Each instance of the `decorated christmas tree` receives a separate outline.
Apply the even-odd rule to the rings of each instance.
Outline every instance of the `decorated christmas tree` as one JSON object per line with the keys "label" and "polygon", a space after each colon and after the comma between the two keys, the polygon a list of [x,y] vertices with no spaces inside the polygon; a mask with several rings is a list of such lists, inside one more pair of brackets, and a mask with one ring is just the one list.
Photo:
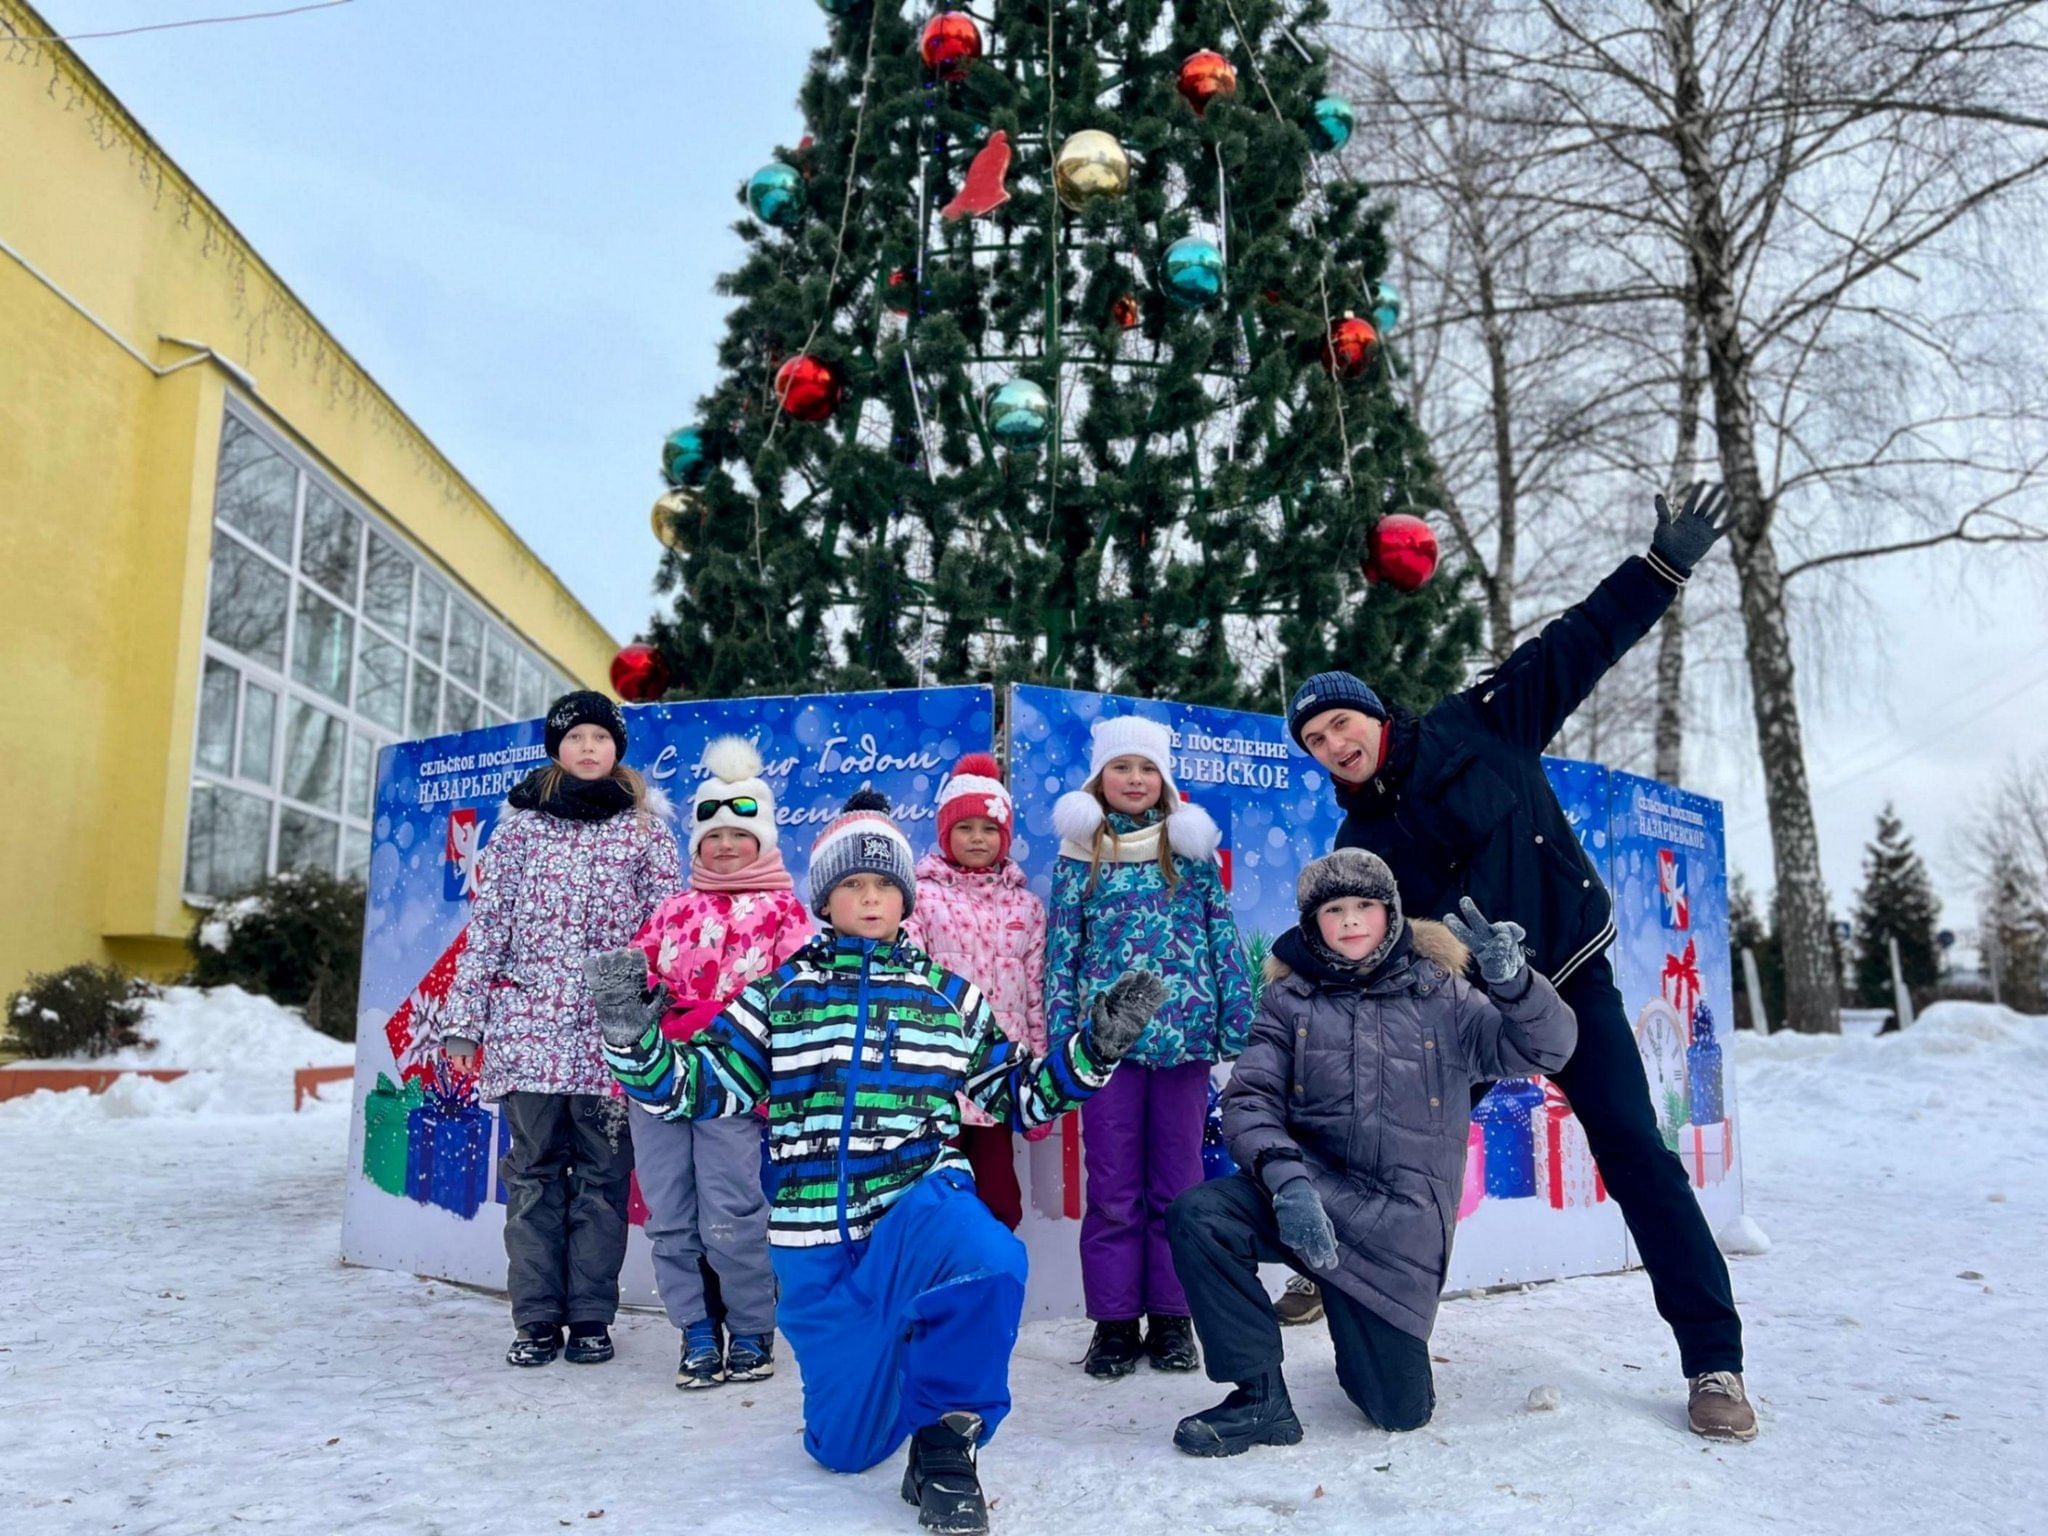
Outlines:
{"label": "decorated christmas tree", "polygon": [[1400,703],[1423,704],[1460,682],[1477,621],[1453,579],[1434,580],[1436,475],[1420,432],[1396,398],[1401,300],[1385,273],[1384,207],[1338,167],[1353,111],[1328,89],[1321,6],[1246,0],[990,0],[972,11],[874,0],[820,0],[830,25],[799,95],[805,131],[745,183],[747,260],[721,284],[736,300],[719,354],[725,377],[664,444],[660,590],[674,601],[623,668],[623,692],[698,695],[1021,679],[1271,710],[1301,678],[1331,665],[1367,672]]}

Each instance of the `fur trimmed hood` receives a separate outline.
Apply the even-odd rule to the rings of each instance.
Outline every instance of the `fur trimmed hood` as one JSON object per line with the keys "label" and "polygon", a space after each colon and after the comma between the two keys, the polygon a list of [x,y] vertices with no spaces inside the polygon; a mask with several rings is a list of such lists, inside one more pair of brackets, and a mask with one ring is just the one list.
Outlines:
{"label": "fur trimmed hood", "polygon": [[[1086,858],[1106,815],[1100,802],[1089,790],[1075,790],[1061,796],[1053,808],[1052,823],[1063,844],[1062,852]],[[1214,858],[1221,845],[1222,833],[1211,815],[1193,802],[1183,802],[1161,822],[1172,851],[1180,857],[1198,861]],[[1140,837],[1150,841],[1155,829],[1147,828],[1136,834],[1125,834],[1122,841],[1128,845]]]}
{"label": "fur trimmed hood", "polygon": [[[1470,959],[1470,950],[1438,920],[1410,919],[1407,925],[1413,953],[1436,964],[1455,977],[1465,975]],[[1284,980],[1293,974],[1293,968],[1270,951],[1264,963],[1264,980],[1268,985]]]}

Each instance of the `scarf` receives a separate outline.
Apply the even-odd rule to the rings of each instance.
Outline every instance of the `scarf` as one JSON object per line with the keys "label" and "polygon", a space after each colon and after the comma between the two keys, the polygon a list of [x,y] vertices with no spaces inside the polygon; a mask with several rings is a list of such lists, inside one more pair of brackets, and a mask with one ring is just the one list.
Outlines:
{"label": "scarf", "polygon": [[692,860],[688,884],[693,891],[711,893],[738,893],[793,890],[793,879],[785,868],[780,849],[775,849],[729,875],[721,875]]}
{"label": "scarf", "polygon": [[[1107,824],[1114,835],[1099,855],[1102,862],[1132,864],[1158,861],[1161,838],[1165,835],[1166,814],[1155,807],[1138,819],[1121,812],[1108,812]],[[1096,860],[1095,844],[1063,839],[1060,848],[1061,854],[1087,862]]]}
{"label": "scarf", "polygon": [[1288,931],[1273,946],[1272,954],[1290,968],[1319,985],[1362,987],[1384,975],[1392,975],[1407,959],[1412,950],[1412,936],[1405,922],[1362,961],[1350,962],[1324,944],[1311,921]]}
{"label": "scarf", "polygon": [[634,797],[624,784],[611,777],[589,781],[564,773],[555,795],[543,801],[539,788],[542,777],[549,770],[542,768],[531,773],[510,791],[507,802],[515,809],[533,811],[567,821],[598,823],[635,807]]}

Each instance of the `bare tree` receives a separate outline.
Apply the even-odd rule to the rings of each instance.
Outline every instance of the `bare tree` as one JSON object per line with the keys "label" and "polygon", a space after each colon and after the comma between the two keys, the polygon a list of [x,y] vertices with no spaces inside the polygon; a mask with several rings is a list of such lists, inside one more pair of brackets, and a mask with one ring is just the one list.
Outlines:
{"label": "bare tree", "polygon": [[[1996,261],[1980,246],[2048,171],[2048,92],[2041,8],[2016,1],[1918,9],[1845,0],[1549,0],[1481,5],[1463,6],[1462,68],[1494,91],[1451,94],[1413,110],[1474,119],[1468,131],[1514,136],[1526,156],[1491,184],[1519,221],[1571,216],[1607,262],[1584,282],[1518,301],[1509,313],[1605,310],[1636,316],[1645,304],[1673,303],[1697,329],[1720,469],[1734,503],[1733,559],[1748,681],[1773,841],[1777,929],[1784,942],[1789,1023],[1812,1031],[1838,1028],[1838,987],[1803,750],[1789,583],[1837,579],[1868,559],[1953,544],[2039,543],[2048,537],[2035,513],[2048,464],[2048,410],[2037,366],[2014,367],[2015,336],[2038,333],[2038,307],[2001,295]],[[1681,404],[1689,346],[1676,369],[1642,382]]]}

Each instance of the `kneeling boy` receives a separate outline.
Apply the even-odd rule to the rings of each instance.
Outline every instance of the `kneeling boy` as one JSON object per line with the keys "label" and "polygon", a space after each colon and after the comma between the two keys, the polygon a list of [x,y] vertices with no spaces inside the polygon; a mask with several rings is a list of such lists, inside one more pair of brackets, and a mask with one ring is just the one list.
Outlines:
{"label": "kneeling boy", "polygon": [[977,987],[932,962],[900,933],[915,903],[914,855],[879,794],[860,791],[814,844],[809,875],[812,909],[828,926],[780,969],[746,988],[710,1026],[687,1043],[666,1041],[658,1026],[667,1000],[649,995],[645,956],[631,949],[587,961],[610,1065],[630,1098],[651,1114],[698,1120],[768,1108],[770,1157],[779,1178],[768,1233],[780,1291],[779,1320],[804,1380],[805,1450],[832,1471],[865,1471],[912,1437],[902,1492],[931,1530],[980,1533],[988,1527],[974,1456],[1009,1411],[1008,1361],[1017,1336],[1026,1279],[1025,1248],[977,1199],[966,1158],[950,1145],[959,1132],[960,1094],[1016,1130],[1028,1130],[1072,1109],[1104,1085],[1165,995],[1156,977],[1127,972],[1098,999],[1090,1025],[1043,1058],[1029,1058],[1005,1037]]}
{"label": "kneeling boy", "polygon": [[[1228,1456],[1260,1444],[1294,1444],[1303,1436],[1281,1375],[1281,1331],[1256,1266],[1281,1261],[1320,1280],[1342,1388],[1370,1420],[1387,1430],[1413,1430],[1429,1420],[1435,1399],[1427,1344],[1449,1260],[1468,1138],[1472,1084],[1560,1069],[1576,1046],[1577,1021],[1547,980],[1525,965],[1519,925],[1487,922],[1469,899],[1442,923],[1404,920],[1391,870],[1377,855],[1346,848],[1308,865],[1297,882],[1299,925],[1274,943],[1259,1015],[1222,1100],[1223,1130],[1241,1174],[1195,1187],[1169,1207],[1167,1232],[1212,1379],[1237,1385],[1221,1404],[1180,1421],[1174,1443],[1192,1456]],[[1486,989],[1474,989],[1461,973],[1476,958]]]}

